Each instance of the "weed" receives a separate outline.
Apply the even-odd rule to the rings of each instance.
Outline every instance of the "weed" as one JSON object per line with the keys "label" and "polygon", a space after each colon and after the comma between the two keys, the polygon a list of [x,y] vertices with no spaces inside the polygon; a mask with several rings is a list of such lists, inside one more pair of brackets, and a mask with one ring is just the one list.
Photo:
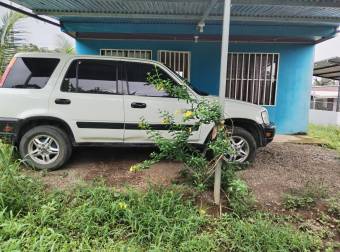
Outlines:
{"label": "weed", "polygon": [[327,200],[327,204],[328,210],[327,208],[328,213],[335,217],[335,218],[340,219],[340,192],[339,194],[338,192],[337,197],[332,197]]}
{"label": "weed", "polygon": [[322,183],[308,182],[300,189],[294,190],[293,190],[289,193],[285,195],[284,194],[283,204],[286,209],[307,209],[315,205],[317,201],[321,199],[325,199],[328,195],[328,193],[326,189],[323,185]]}
{"label": "weed", "polygon": [[20,168],[20,163],[17,161],[13,161],[14,147],[0,142],[0,209],[7,213],[18,214],[24,214],[35,209],[39,206],[39,199],[43,197],[44,191],[43,185],[29,177],[21,175],[19,172]]}
{"label": "weed", "polygon": [[[183,196],[183,187],[177,187],[165,188],[153,187],[142,193],[130,189],[120,192],[106,186],[100,182],[96,182],[92,185],[80,186],[68,191],[45,191],[41,182],[20,174],[19,163],[12,160],[13,148],[1,144],[0,195],[0,251],[279,251],[309,251],[317,248],[319,240],[304,232],[300,232],[287,225],[273,222],[269,217],[257,214],[250,215],[241,219],[232,214],[214,219],[205,214],[200,213],[199,209],[193,204],[190,196]],[[230,193],[233,199],[246,197],[250,192],[242,181],[233,178],[229,183]]]}
{"label": "weed", "polygon": [[222,251],[300,251],[313,251],[318,249],[321,245],[321,241],[308,234],[299,232],[289,225],[288,224],[276,223],[272,221],[270,215],[256,214],[251,217],[245,218],[236,218],[231,215],[224,215],[217,225],[218,227],[216,234],[218,238],[217,239],[220,243],[219,245]]}
{"label": "weed", "polygon": [[251,215],[254,210],[255,200],[246,183],[242,180],[237,177],[236,172],[241,167],[234,165],[230,164],[222,171],[222,189],[226,192],[226,196],[228,200],[228,206],[234,215],[238,216],[238,217]]}

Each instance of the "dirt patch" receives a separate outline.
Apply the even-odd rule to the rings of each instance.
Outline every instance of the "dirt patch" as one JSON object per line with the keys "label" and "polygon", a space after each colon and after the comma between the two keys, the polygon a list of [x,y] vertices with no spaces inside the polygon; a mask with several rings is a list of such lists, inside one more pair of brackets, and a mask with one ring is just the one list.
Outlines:
{"label": "dirt patch", "polygon": [[340,161],[338,153],[318,146],[286,143],[273,143],[265,148],[259,150],[256,161],[246,170],[239,172],[240,176],[247,182],[261,205],[280,205],[283,194],[292,190],[297,190],[303,187],[308,183],[322,184],[328,191],[330,195],[335,195],[340,189]]}
{"label": "dirt patch", "polygon": [[[332,195],[340,190],[340,160],[337,152],[320,147],[311,145],[307,145],[286,143],[273,143],[265,148],[259,150],[257,156],[255,163],[245,170],[239,172],[240,176],[247,182],[260,204],[268,207],[280,205],[281,200],[284,193],[294,189],[298,189],[302,187],[308,182],[322,183]],[[28,171],[32,175],[41,177],[44,182],[52,188],[67,188],[83,181],[90,181],[96,178],[102,178],[109,185],[118,188],[128,185],[132,187],[145,188],[150,183],[167,186],[180,177],[181,164],[174,162],[162,162],[154,166],[150,169],[135,173],[128,172],[130,167],[140,161],[147,159],[152,149],[130,148],[80,148],[75,150],[71,160],[63,169],[47,173],[40,173]]]}
{"label": "dirt patch", "polygon": [[181,168],[181,164],[174,162],[162,162],[153,166],[152,168],[140,172],[134,173],[129,171],[130,167],[135,164],[146,159],[152,151],[152,149],[130,148],[80,148],[75,150],[69,163],[62,169],[56,171],[45,173],[38,173],[30,170],[26,171],[31,175],[41,177],[44,183],[51,188],[68,188],[80,183],[91,181],[95,179],[103,179],[109,185],[119,189],[124,186],[137,187],[144,190],[149,184],[158,184],[166,186],[171,184],[179,175]]}

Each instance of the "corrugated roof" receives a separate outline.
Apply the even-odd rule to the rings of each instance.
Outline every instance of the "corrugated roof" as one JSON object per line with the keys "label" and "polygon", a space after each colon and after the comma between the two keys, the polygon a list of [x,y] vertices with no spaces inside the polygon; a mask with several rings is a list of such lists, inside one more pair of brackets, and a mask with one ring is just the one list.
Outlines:
{"label": "corrugated roof", "polygon": [[313,75],[319,77],[327,78],[329,79],[340,80],[340,57],[335,57],[333,58],[317,62],[314,65],[314,70]]}
{"label": "corrugated roof", "polygon": [[[212,2],[216,2],[207,19],[211,21],[220,21],[222,18],[223,4],[222,0],[215,1],[209,0],[43,0],[14,0],[14,2],[30,9],[36,13],[51,16],[61,20],[67,17],[105,17],[121,19],[149,19],[162,20],[195,21],[200,20],[203,14],[208,8]],[[335,25],[340,24],[340,1],[336,0],[241,0],[233,0],[232,3],[231,15],[232,21],[253,21],[291,23],[310,23]]]}

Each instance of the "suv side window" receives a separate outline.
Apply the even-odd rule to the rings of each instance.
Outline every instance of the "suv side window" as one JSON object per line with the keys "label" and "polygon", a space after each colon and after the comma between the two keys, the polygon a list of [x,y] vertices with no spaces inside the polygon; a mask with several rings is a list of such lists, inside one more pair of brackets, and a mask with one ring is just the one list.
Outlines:
{"label": "suv side window", "polygon": [[65,76],[61,87],[61,91],[66,92],[84,93],[103,94],[118,94],[118,79],[119,81],[118,72],[118,65],[120,64],[114,61],[106,60],[77,60],[72,62]]}
{"label": "suv side window", "polygon": [[[154,97],[171,97],[166,91],[157,90],[152,84],[148,83],[147,78],[148,73],[155,73],[155,66],[152,64],[133,62],[127,62],[123,64],[125,64],[126,76],[126,84],[125,93],[129,95],[143,96]],[[172,80],[172,78],[160,68],[157,68],[158,72],[162,78]]]}
{"label": "suv side window", "polygon": [[60,61],[59,59],[49,58],[35,58],[23,57],[15,58],[15,63],[11,68],[3,86],[5,88],[11,88],[34,89],[39,89],[44,88]]}

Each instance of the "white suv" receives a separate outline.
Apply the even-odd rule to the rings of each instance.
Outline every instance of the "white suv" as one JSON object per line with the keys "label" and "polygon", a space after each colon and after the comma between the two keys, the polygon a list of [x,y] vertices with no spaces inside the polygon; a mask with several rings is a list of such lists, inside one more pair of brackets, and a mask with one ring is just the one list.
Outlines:
{"label": "white suv", "polygon": [[[18,148],[22,158],[35,168],[51,170],[60,168],[70,157],[74,146],[123,146],[137,145],[144,146],[152,144],[145,131],[139,128],[141,117],[145,119],[151,126],[167,135],[167,125],[161,124],[160,110],[164,110],[174,113],[178,111],[184,111],[190,107],[187,103],[180,101],[175,97],[170,97],[165,91],[158,91],[146,81],[147,72],[152,72],[155,66],[164,78],[172,80],[178,85],[189,85],[189,89],[192,96],[218,99],[214,97],[210,97],[191,86],[175,73],[159,62],[148,60],[110,57],[31,53],[23,53],[15,56],[9,65],[0,82],[0,137],[11,140]],[[263,147],[273,139],[275,132],[275,128],[269,121],[267,110],[263,107],[237,101],[226,99],[226,124],[234,126],[232,142],[236,152],[232,159],[239,162],[252,161],[255,156],[255,152],[258,147]],[[193,132],[189,142],[203,147],[212,129],[212,125],[205,125]]]}

